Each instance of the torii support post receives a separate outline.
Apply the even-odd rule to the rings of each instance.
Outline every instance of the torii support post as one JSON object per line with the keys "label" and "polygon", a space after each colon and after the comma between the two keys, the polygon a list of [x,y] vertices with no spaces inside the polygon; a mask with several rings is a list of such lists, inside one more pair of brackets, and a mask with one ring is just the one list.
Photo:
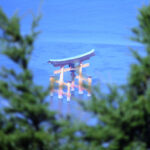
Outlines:
{"label": "torii support post", "polygon": [[70,64],[69,66],[71,70],[70,69],[71,75],[71,91],[74,91],[75,83],[75,71],[76,67],[75,69],[75,64]]}
{"label": "torii support post", "polygon": [[90,75],[87,80],[88,82],[88,92],[87,96],[91,96],[91,89],[92,79]]}
{"label": "torii support post", "polygon": [[76,81],[72,80],[71,85],[71,91],[74,91],[75,89],[75,82]]}
{"label": "torii support post", "polygon": [[71,94],[70,91],[71,83],[69,81],[67,84],[67,101],[70,101]]}
{"label": "torii support post", "polygon": [[83,68],[82,63],[81,61],[79,68],[79,94],[83,94],[82,81],[82,66]]}
{"label": "torii support post", "polygon": [[54,83],[55,81],[54,76],[51,76],[50,79],[50,96],[53,96],[54,87]]}
{"label": "torii support post", "polygon": [[62,66],[60,70],[60,73],[59,84],[58,97],[59,99],[63,98],[63,81],[64,83],[63,78],[64,70],[64,66]]}

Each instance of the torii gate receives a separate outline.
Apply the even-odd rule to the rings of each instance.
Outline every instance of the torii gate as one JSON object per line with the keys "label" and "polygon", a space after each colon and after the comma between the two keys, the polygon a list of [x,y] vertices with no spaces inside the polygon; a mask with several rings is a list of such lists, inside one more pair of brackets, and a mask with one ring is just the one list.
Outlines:
{"label": "torii gate", "polygon": [[[50,79],[50,95],[53,96],[53,93],[56,92],[58,93],[58,97],[59,99],[63,98],[63,95],[66,95],[67,97],[67,101],[70,101],[71,94],[70,89],[73,91],[74,91],[74,88],[78,88],[79,92],[79,94],[82,94],[83,92],[83,90],[87,90],[88,92],[88,94],[86,95],[90,96],[91,94],[91,88],[92,78],[89,76],[88,78],[84,78],[82,75],[82,68],[88,67],[90,65],[89,63],[83,64],[82,62],[86,60],[91,59],[89,58],[95,55],[95,52],[93,48],[92,50],[86,53],[77,56],[64,59],[51,59],[47,62],[50,63],[55,67],[60,67],[60,69],[55,71],[54,70],[54,74],[60,74],[59,80],[55,80],[54,76],[51,76]],[[69,71],[71,72],[71,76],[72,78],[70,82],[64,82],[64,72],[68,72]],[[83,86],[83,81],[87,81],[88,83],[88,88],[86,89]],[[59,85],[59,86],[58,90],[55,90],[54,87],[54,83],[58,83]],[[67,86],[67,91],[66,94],[63,90],[63,86]],[[79,83],[77,86],[75,83],[75,78],[77,78],[79,82]],[[77,76],[75,76],[75,71],[78,71],[79,73],[79,75]],[[77,67],[75,67],[76,62],[77,63],[79,63],[79,66]],[[68,67],[70,68],[65,68],[66,65],[70,66]]]}

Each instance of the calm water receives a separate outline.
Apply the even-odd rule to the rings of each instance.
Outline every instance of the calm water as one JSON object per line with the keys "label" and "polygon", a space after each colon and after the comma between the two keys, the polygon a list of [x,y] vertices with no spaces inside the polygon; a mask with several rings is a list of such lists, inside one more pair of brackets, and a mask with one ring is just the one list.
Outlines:
{"label": "calm water", "polygon": [[[35,50],[33,53],[31,61],[30,66],[34,73],[35,77],[35,82],[42,85],[47,86],[49,83],[49,76],[52,75],[55,68],[46,62],[51,58],[62,58],[74,56],[88,51],[94,48],[96,52],[96,56],[87,61],[92,65],[83,72],[86,74],[92,76],[95,83],[99,80],[102,84],[109,83],[122,84],[127,81],[127,75],[129,71],[129,66],[134,60],[129,50],[129,46],[140,51],[143,49],[137,44],[130,41],[129,38],[132,34],[131,33],[131,28],[137,25],[136,17],[138,13],[137,9],[147,2],[147,0],[126,0],[124,1],[116,0],[57,0],[45,0],[41,9],[43,16],[39,28],[42,32],[35,44]],[[22,19],[21,26],[22,24],[22,33],[24,34],[29,32],[30,25],[32,17],[31,17],[30,11],[37,12],[40,1],[14,0],[15,1],[8,0],[1,0],[0,5],[10,17],[15,11],[18,11]],[[0,65],[5,64],[11,68],[14,64],[9,61],[4,57],[0,55]],[[65,74],[65,79],[67,79],[69,75]]]}
{"label": "calm water", "polygon": [[[45,85],[48,84],[48,76],[51,75],[54,69],[54,68],[46,63],[51,58],[61,58],[73,56],[86,52],[94,48],[96,52],[96,56],[90,60],[91,66],[86,69],[86,73],[93,76],[94,79],[99,79],[103,82],[112,82],[118,84],[124,83],[127,77],[127,73],[129,69],[129,64],[134,61],[131,56],[128,48],[137,45],[137,44],[130,41],[129,38],[131,35],[131,28],[137,25],[136,17],[138,13],[137,9],[147,2],[146,0],[128,0],[124,1],[116,0],[92,0],[94,1],[88,0],[62,0],[64,1],[58,0],[45,0],[42,5],[41,11],[43,15],[39,28],[42,32],[35,44],[35,50],[32,57],[31,62],[31,67],[35,74],[35,80],[37,83]],[[14,12],[18,12],[22,19],[21,25],[22,25],[22,33],[28,33],[29,31],[31,20],[32,18],[30,12],[32,11],[36,13],[39,11],[40,1],[34,1],[30,2],[26,0],[16,0],[12,1],[1,0],[0,5],[10,17]],[[11,66],[11,64],[7,62],[3,58],[3,62]]]}

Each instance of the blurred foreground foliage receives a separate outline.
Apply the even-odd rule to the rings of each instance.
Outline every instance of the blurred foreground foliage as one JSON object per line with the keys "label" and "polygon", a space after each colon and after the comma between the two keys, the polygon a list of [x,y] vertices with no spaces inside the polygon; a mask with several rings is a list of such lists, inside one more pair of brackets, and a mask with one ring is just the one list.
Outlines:
{"label": "blurred foreground foliage", "polygon": [[92,146],[90,150],[97,150],[97,149],[101,150],[105,149],[112,150],[146,150],[150,149],[150,5],[148,6],[144,6],[140,11],[138,18],[139,23],[138,27],[132,29],[134,36],[132,40],[136,41],[142,44],[144,48],[145,55],[141,56],[136,50],[132,50],[132,53],[136,60],[136,63],[131,65],[130,72],[128,76],[128,80],[127,84],[120,87],[109,86],[109,94],[105,94],[101,92],[98,88],[93,89],[93,95],[91,101],[88,103],[82,103],[84,110],[92,114],[93,118],[96,118],[97,122],[94,126],[89,126],[84,123],[81,129],[83,137],[83,141],[87,141],[87,145]]}
{"label": "blurred foreground foliage", "polygon": [[39,33],[38,29],[37,29],[40,18],[40,16],[33,16],[33,20],[31,26],[31,30],[29,34],[25,35],[21,34],[20,23],[20,17],[16,14],[8,18],[5,14],[1,8],[0,11],[0,29],[1,55],[4,55],[15,65],[10,68],[3,63],[0,69],[0,98],[1,104],[7,104],[0,107],[0,150],[62,150],[71,147],[70,149],[78,149],[74,147],[79,147],[80,143],[78,141],[78,145],[70,143],[76,141],[74,134],[75,128],[71,128],[72,123],[71,119],[67,117],[63,117],[50,110],[49,106],[49,102],[46,102],[46,98],[49,93],[49,88],[43,88],[42,86],[36,85],[33,81],[33,76],[32,72],[29,67],[30,60],[34,46],[35,41]]}
{"label": "blurred foreground foliage", "polygon": [[62,117],[50,110],[49,105],[45,100],[45,99],[49,92],[49,89],[45,89],[41,86],[37,86],[33,81],[33,75],[28,66],[33,49],[35,40],[38,34],[37,27],[40,17],[34,17],[31,28],[31,33],[23,36],[20,30],[20,19],[16,14],[9,19],[0,8],[0,35],[2,46],[2,53],[5,55],[18,66],[20,72],[16,72],[15,69],[10,69],[6,67],[1,68],[0,73],[0,91],[1,101],[7,102],[7,106],[0,109],[0,150],[70,150],[146,150],[150,149],[150,70],[150,6],[144,6],[140,11],[140,13],[138,17],[139,23],[138,27],[132,29],[134,36],[132,39],[144,45],[146,55],[142,56],[135,50],[131,50],[138,63],[132,64],[127,84],[120,87],[109,86],[109,93],[102,93],[100,89],[96,88],[93,88],[93,92],[91,100],[85,103],[81,103],[81,105],[86,112],[91,114],[96,120],[95,124],[91,126],[84,122],[79,124],[79,122],[75,123],[73,118]]}

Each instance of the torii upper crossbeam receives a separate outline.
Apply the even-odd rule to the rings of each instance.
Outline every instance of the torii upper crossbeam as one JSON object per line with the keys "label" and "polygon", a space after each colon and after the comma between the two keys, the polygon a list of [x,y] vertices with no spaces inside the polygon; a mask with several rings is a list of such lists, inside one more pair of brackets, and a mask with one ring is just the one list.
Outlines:
{"label": "torii upper crossbeam", "polygon": [[56,67],[59,67],[67,65],[76,63],[85,61],[86,60],[91,59],[89,58],[95,55],[95,51],[93,48],[92,50],[86,53],[73,57],[71,57],[63,59],[51,59],[47,62],[50,63]]}

